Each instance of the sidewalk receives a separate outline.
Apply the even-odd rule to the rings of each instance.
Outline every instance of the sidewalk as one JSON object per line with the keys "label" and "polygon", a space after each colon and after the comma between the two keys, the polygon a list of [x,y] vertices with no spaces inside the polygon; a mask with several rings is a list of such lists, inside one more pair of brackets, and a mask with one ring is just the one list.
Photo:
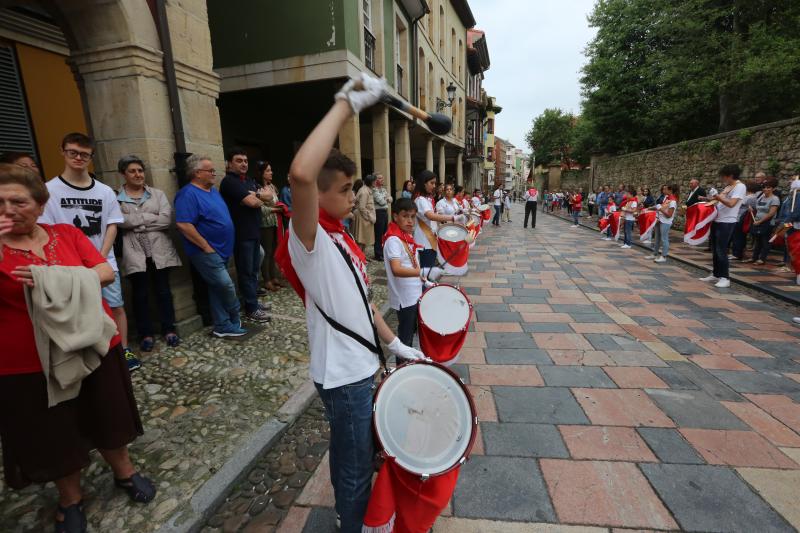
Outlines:
{"label": "sidewalk", "polygon": [[[800,306],[800,285],[796,285],[796,275],[792,272],[781,272],[777,264],[782,258],[782,252],[777,252],[773,250],[766,264],[759,266],[751,263],[732,260],[730,264],[731,280],[755,290],[760,291],[793,304]],[[683,242],[683,232],[678,230],[671,230],[670,235],[670,247],[669,258],[676,260],[706,271],[711,271],[712,255],[707,249],[707,245],[692,246]],[[584,216],[580,220],[581,226],[592,229],[597,230],[597,218],[588,219]],[[564,212],[544,213],[571,222],[571,218]],[[633,244],[642,248],[650,249],[649,245],[642,244],[637,235],[633,240]],[[749,257],[751,250],[746,250],[745,257]]]}
{"label": "sidewalk", "polygon": [[[433,528],[436,533],[526,533],[540,531],[571,533],[649,530],[791,532],[800,526],[800,349],[800,330],[783,309],[732,288],[717,290],[675,264],[656,265],[634,250],[622,250],[611,242],[587,242],[585,232],[572,230],[556,217],[541,217],[536,229],[522,229],[521,209],[515,208],[511,224],[486,228],[470,257],[470,273],[459,281],[474,305],[474,317],[456,370],[467,384],[475,400],[480,427],[470,460],[462,467],[453,499]],[[277,531],[281,533],[333,533],[335,518],[327,457],[323,458],[282,519],[260,522],[241,494],[226,517],[233,529],[210,523],[203,531]]]}

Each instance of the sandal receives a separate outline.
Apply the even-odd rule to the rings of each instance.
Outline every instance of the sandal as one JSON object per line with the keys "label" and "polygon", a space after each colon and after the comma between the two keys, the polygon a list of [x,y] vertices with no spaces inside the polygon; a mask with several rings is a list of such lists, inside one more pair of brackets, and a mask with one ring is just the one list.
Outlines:
{"label": "sandal", "polygon": [[165,335],[165,339],[167,346],[172,347],[177,347],[181,341],[179,336],[175,332],[170,332]]}
{"label": "sandal", "polygon": [[85,514],[83,510],[83,503],[81,499],[78,503],[65,507],[58,506],[56,510],[64,516],[63,521],[55,520],[55,533],[85,533],[87,530],[87,522]]}
{"label": "sandal", "polygon": [[138,503],[149,503],[155,497],[157,490],[151,480],[143,476],[139,473],[135,473],[129,479],[114,479],[115,486],[126,491],[131,500]]}
{"label": "sandal", "polygon": [[147,337],[143,338],[140,342],[139,349],[143,352],[151,352],[154,347],[154,341],[153,337]]}

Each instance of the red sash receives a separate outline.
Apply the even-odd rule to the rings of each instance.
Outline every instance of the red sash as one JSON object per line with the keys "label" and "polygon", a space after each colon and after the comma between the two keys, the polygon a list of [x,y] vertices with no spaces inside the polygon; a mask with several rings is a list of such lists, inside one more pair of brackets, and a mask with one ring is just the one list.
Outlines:
{"label": "red sash", "polygon": [[[345,229],[341,221],[332,217],[326,212],[321,209],[319,211],[319,224],[329,235],[340,234],[347,246],[347,252],[352,256],[361,261],[360,267],[364,270],[366,263],[366,258],[363,252]],[[305,290],[295,270],[292,265],[288,247],[289,231],[286,231],[275,253],[275,259],[284,276],[303,302],[305,305]],[[369,281],[366,275],[366,271],[362,270],[365,282],[369,285]]]}

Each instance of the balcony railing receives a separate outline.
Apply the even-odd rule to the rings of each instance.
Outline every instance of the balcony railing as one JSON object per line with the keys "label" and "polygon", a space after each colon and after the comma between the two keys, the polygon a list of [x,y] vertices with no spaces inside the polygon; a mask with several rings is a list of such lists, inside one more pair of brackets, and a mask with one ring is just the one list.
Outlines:
{"label": "balcony railing", "polygon": [[364,42],[365,48],[364,55],[365,65],[374,72],[376,67],[375,60],[376,38],[370,31],[368,28],[364,27]]}

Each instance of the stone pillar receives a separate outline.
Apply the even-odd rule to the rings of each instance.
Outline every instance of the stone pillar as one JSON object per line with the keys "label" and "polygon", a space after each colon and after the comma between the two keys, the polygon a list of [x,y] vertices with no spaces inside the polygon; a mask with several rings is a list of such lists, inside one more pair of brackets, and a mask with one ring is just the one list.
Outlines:
{"label": "stone pillar", "polygon": [[456,184],[464,186],[463,163],[463,153],[460,149],[457,154],[456,161]]}
{"label": "stone pillar", "polygon": [[439,145],[438,164],[438,173],[437,175],[441,183],[443,183],[445,179],[446,165],[445,143],[441,142]]}
{"label": "stone pillar", "polygon": [[396,191],[401,191],[405,181],[411,178],[412,167],[411,166],[411,149],[409,133],[409,124],[407,120],[399,120],[394,127],[394,143],[395,165],[395,171],[394,182]]}
{"label": "stone pillar", "polygon": [[340,130],[338,135],[339,149],[342,153],[354,161],[356,165],[356,176],[360,177],[362,172],[361,165],[361,152],[360,131],[359,116],[354,114],[346,122]]}
{"label": "stone pillar", "polygon": [[431,137],[426,140],[426,158],[425,169],[433,171],[434,167],[433,150],[433,141]]}
{"label": "stone pillar", "polygon": [[390,172],[390,158],[389,127],[389,112],[388,107],[381,105],[373,107],[372,116],[372,143],[373,163],[374,173],[383,175],[386,182],[392,179]]}

